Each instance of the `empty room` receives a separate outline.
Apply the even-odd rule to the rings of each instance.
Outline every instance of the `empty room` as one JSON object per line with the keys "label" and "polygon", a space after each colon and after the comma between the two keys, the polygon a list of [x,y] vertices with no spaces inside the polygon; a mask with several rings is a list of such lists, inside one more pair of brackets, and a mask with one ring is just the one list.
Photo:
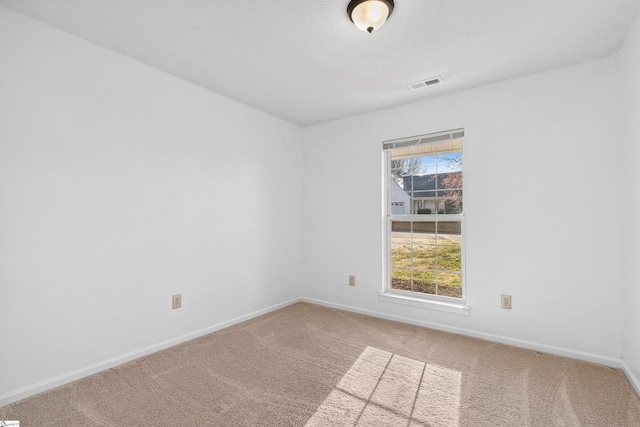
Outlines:
{"label": "empty room", "polygon": [[85,426],[640,426],[640,0],[148,0],[0,0],[0,425],[24,427]]}

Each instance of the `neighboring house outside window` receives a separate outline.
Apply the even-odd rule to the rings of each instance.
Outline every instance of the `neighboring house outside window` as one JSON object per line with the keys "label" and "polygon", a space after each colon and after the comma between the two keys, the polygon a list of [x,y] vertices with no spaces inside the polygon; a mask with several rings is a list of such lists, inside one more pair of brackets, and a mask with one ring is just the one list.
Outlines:
{"label": "neighboring house outside window", "polygon": [[393,179],[390,179],[389,181],[391,188],[392,186],[391,192],[392,196],[391,205],[391,214],[398,215],[407,214],[411,212],[411,198],[408,193],[404,191],[402,187]]}
{"label": "neighboring house outside window", "polygon": [[462,174],[462,147],[464,131],[463,129],[384,142],[386,173],[386,272],[384,295],[415,297],[439,301],[464,302],[464,230]]}

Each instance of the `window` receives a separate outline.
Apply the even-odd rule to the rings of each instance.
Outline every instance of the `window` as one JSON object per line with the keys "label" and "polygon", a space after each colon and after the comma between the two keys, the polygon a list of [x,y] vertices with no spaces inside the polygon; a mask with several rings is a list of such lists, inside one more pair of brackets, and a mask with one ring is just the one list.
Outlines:
{"label": "window", "polygon": [[465,130],[460,129],[445,132],[384,142],[386,174],[386,266],[385,295],[423,298],[427,300],[460,303],[464,302],[464,239],[462,145]]}

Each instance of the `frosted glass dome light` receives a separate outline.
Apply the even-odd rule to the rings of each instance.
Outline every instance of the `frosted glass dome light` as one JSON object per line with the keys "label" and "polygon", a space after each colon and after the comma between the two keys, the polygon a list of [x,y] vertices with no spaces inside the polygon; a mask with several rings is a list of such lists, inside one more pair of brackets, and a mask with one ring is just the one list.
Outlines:
{"label": "frosted glass dome light", "polygon": [[386,21],[393,11],[394,5],[393,0],[352,0],[348,5],[347,11],[350,18],[357,28],[363,31],[370,33],[380,28]]}

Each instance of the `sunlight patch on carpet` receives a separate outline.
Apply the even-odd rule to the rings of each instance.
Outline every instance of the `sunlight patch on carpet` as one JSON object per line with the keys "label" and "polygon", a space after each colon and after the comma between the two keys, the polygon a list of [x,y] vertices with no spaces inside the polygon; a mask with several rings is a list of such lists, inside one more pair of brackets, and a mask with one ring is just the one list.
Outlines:
{"label": "sunlight patch on carpet", "polygon": [[372,347],[367,347],[306,424],[308,427],[333,425],[338,426],[407,425],[411,422],[415,425],[444,426],[459,426],[459,416],[461,381],[460,372],[398,355]]}

